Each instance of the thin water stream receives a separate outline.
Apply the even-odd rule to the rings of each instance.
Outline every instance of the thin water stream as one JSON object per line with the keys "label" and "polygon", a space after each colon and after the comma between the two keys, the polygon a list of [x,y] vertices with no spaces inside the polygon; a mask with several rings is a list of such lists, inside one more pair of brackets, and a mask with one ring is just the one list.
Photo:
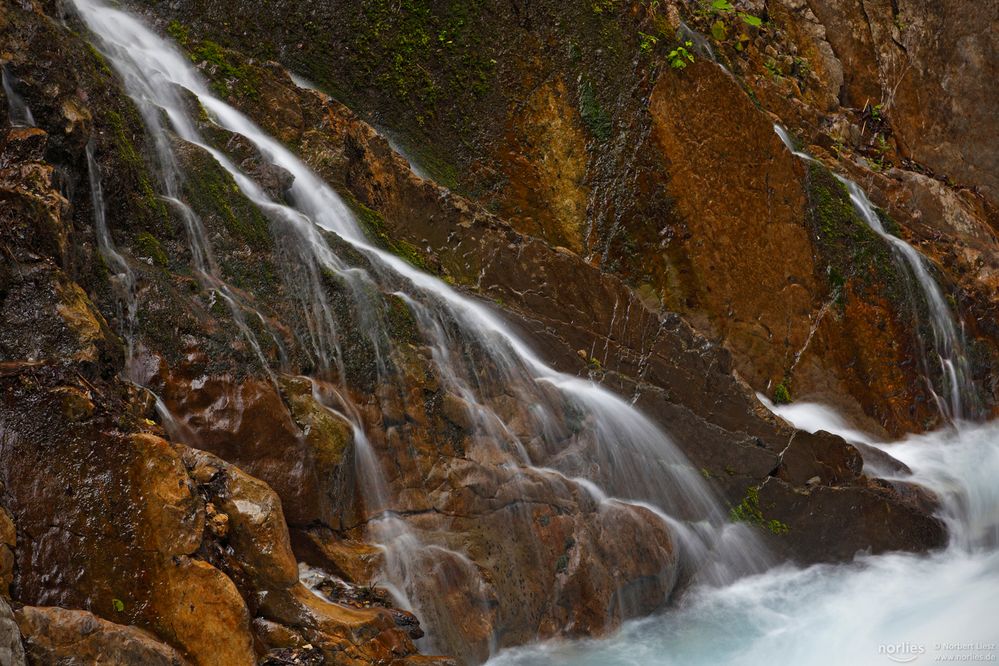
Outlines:
{"label": "thin water stream", "polygon": [[[931,370],[931,360],[923,358],[923,371],[928,387],[936,402],[940,413],[950,421],[979,418],[981,409],[965,351],[966,346],[963,325],[949,306],[942,290],[930,271],[930,262],[910,244],[887,231],[875,207],[861,187],[856,182],[836,173],[835,178],[843,184],[858,215],[866,225],[888,244],[903,275],[908,277],[926,310],[932,332],[932,345],[941,377],[940,385],[935,385]],[[774,130],[792,154],[807,162],[822,165],[815,158],[796,148],[794,141],[784,128],[775,125]],[[919,326],[920,308],[914,307],[914,316]]]}

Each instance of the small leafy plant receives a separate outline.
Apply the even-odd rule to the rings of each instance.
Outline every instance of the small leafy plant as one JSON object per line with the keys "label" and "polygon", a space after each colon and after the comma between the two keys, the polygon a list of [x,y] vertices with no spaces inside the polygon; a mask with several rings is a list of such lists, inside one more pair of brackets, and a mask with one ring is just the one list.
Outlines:
{"label": "small leafy plant", "polygon": [[670,65],[673,69],[681,70],[687,67],[689,63],[693,63],[695,59],[693,55],[688,49],[693,47],[692,41],[687,40],[681,45],[679,45],[668,53],[667,58]]}
{"label": "small leafy plant", "polygon": [[[762,19],[754,15],[740,11],[736,11],[734,6],[727,0],[713,0],[711,4],[711,10],[717,14],[730,14],[734,12],[745,24],[754,27],[758,27],[762,26]],[[711,31],[714,32],[714,26]]]}
{"label": "small leafy plant", "polygon": [[777,535],[783,535],[788,533],[790,529],[786,523],[775,519],[767,519],[761,510],[759,495],[759,487],[749,487],[745,497],[740,504],[731,508],[730,517],[734,522],[744,522],[756,524]]}
{"label": "small leafy plant", "polygon": [[650,53],[658,43],[658,39],[655,35],[649,34],[639,31],[640,43],[640,51],[644,54]]}

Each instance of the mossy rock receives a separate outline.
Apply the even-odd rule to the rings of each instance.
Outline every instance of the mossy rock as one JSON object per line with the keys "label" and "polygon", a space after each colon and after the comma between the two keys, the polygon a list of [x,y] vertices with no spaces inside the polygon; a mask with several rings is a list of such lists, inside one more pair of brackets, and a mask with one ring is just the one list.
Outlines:
{"label": "mossy rock", "polygon": [[133,248],[135,252],[138,256],[151,259],[155,265],[166,268],[169,262],[168,257],[162,246],[156,238],[151,234],[147,232],[141,232],[136,238]]}
{"label": "mossy rock", "polygon": [[304,377],[280,376],[279,382],[283,396],[289,407],[293,419],[303,433],[304,439],[313,455],[313,460],[320,470],[329,471],[343,463],[347,452],[353,441],[353,429],[350,423],[324,406],[313,396],[313,384]]}
{"label": "mossy rock", "polygon": [[831,289],[841,289],[850,282],[863,289],[875,289],[897,305],[905,305],[908,297],[905,288],[905,281],[888,242],[871,229],[856,211],[845,186],[824,166],[810,163],[807,181],[810,218],[813,236],[822,258],[826,264],[826,273]]}
{"label": "mossy rock", "polygon": [[244,196],[230,174],[206,151],[190,144],[178,144],[177,152],[185,175],[182,186],[184,197],[195,212],[199,214],[207,226],[215,222],[219,223],[228,235],[243,242],[255,250],[270,250],[273,246],[269,222],[257,206]]}

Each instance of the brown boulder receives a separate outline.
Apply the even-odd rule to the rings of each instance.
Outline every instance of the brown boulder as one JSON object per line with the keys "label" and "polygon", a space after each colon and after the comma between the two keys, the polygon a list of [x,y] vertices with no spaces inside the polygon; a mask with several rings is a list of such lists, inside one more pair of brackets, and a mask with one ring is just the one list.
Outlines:
{"label": "brown boulder", "polygon": [[135,664],[154,666],[181,666],[189,663],[179,652],[155,639],[152,635],[135,627],[116,624],[100,618],[88,612],[54,607],[39,607],[25,606],[16,612],[18,624],[23,635],[29,661],[40,664],[61,664],[67,666],[121,666]]}
{"label": "brown boulder", "polygon": [[855,481],[859,478],[863,467],[863,460],[857,449],[838,436],[822,431],[812,434],[802,431],[796,431],[792,437],[786,450],[781,454],[780,461],[776,476],[793,486],[814,485],[822,485],[833,486]]}
{"label": "brown boulder", "polygon": [[48,136],[46,132],[36,127],[29,127],[25,128],[9,128],[0,139],[0,169],[20,163],[31,162],[38,162],[43,160]]}
{"label": "brown boulder", "polygon": [[257,590],[285,589],[297,583],[298,579],[297,563],[292,552],[280,500],[267,485],[207,452],[183,448],[183,460],[190,470],[215,469],[199,487],[204,498],[226,516],[224,533],[219,536],[224,538],[234,557]]}
{"label": "brown boulder", "polygon": [[416,651],[405,631],[397,627],[392,613],[385,609],[355,609],[328,603],[300,584],[287,590],[266,593],[261,596],[260,615],[292,629],[303,636],[313,645],[319,648],[331,663],[357,665],[390,661],[413,655]]}
{"label": "brown boulder", "polygon": [[282,378],[284,397],[273,384],[263,379],[248,378],[241,381],[222,375],[188,378],[180,373],[164,375],[161,395],[170,411],[196,439],[197,446],[215,454],[264,482],[279,495],[289,525],[306,525],[315,521],[334,526],[340,525],[344,508],[348,507],[352,476],[347,453],[352,439],[351,426],[314,400],[308,380],[298,378]]}
{"label": "brown boulder", "polygon": [[4,596],[0,594],[0,664],[12,666],[25,666],[26,663],[21,634],[13,613]]}
{"label": "brown boulder", "polygon": [[234,583],[222,572],[206,562],[188,557],[174,557],[171,562],[163,564],[151,585],[150,594],[158,618],[153,626],[157,634],[180,648],[199,666],[248,666],[256,663],[249,623],[250,617],[244,601]]}
{"label": "brown boulder", "polygon": [[859,552],[881,553],[891,551],[922,552],[929,548],[943,548],[948,541],[944,525],[920,504],[892,489],[873,482],[841,487],[817,486],[810,488],[795,488],[778,478],[771,478],[759,489],[759,508],[766,521],[778,521],[775,531],[787,533],[774,535],[769,541],[776,551],[792,560],[800,562],[833,562],[849,560]]}

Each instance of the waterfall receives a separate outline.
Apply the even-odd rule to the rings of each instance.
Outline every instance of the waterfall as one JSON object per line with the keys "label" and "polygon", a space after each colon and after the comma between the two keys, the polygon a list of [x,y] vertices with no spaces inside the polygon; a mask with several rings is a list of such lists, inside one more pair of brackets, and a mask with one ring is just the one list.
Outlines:
{"label": "waterfall", "polygon": [[787,565],[722,586],[697,589],[664,615],[629,622],[615,635],[606,639],[547,643],[504,651],[487,666],[531,666],[542,663],[552,666],[678,666],[754,666],[765,663],[774,666],[915,663],[995,663],[999,658],[999,627],[995,614],[995,600],[999,595],[999,488],[994,481],[999,472],[999,424],[965,424],[891,443],[875,443],[857,434],[842,417],[823,405],[800,403],[770,408],[802,430],[823,430],[876,446],[906,464],[913,472],[895,480],[920,483],[940,498],[939,516],[947,523],[950,542],[945,550],[924,555],[895,553],[872,556],[861,555],[853,563],[799,568]]}
{"label": "waterfall", "polygon": [[[843,176],[835,174],[836,179],[843,184],[858,215],[870,229],[888,244],[902,273],[913,281],[927,309],[933,338],[932,343],[942,377],[942,389],[938,392],[930,375],[929,364],[923,359],[925,380],[941,414],[951,422],[980,416],[980,407],[965,351],[965,339],[963,325],[952,312],[940,287],[931,274],[928,260],[910,244],[886,230],[873,204],[857,183]],[[792,154],[808,162],[820,164],[815,158],[796,148],[792,139],[783,127],[775,125],[774,130]]]}
{"label": "waterfall", "polygon": [[30,109],[21,95],[16,92],[11,81],[13,77],[8,71],[8,65],[5,63],[0,66],[0,82],[7,100],[8,110],[8,120],[10,124],[15,127],[34,127],[36,124]]}
{"label": "waterfall", "polygon": [[[632,405],[593,383],[552,370],[492,310],[370,243],[340,196],[293,154],[231,106],[214,96],[192,65],[175,47],[148,29],[134,16],[91,0],[74,0],[75,6],[142,113],[160,165],[164,197],[187,223],[194,266],[205,288],[221,295],[267,371],[267,363],[242,317],[253,308],[229,289],[215,268],[210,245],[195,212],[184,201],[171,135],[207,150],[232,177],[242,194],[270,218],[275,239],[292,252],[284,267],[307,326],[300,341],[318,360],[318,375],[341,382],[332,395],[319,395],[320,401],[353,424],[356,468],[366,519],[367,538],[386,552],[381,583],[421,618],[429,635],[422,647],[463,655],[477,654],[461,633],[461,620],[440,593],[440,587],[458,578],[464,590],[490,587],[469,553],[447,539],[447,518],[426,518],[417,530],[406,517],[407,499],[393,492],[385,462],[408,459],[405,449],[377,450],[358,408],[351,403],[345,377],[341,326],[323,285],[322,276],[335,276],[344,298],[352,298],[352,335],[363,336],[375,355],[379,384],[391,384],[396,378],[390,359],[393,349],[384,318],[386,298],[400,298],[412,313],[440,381],[466,417],[473,435],[464,461],[498,471],[521,495],[540,485],[592,500],[601,512],[620,512],[645,520],[651,512],[678,544],[685,577],[721,584],[769,563],[748,526],[731,524],[714,493],[663,432]],[[216,124],[248,139],[265,159],[294,176],[287,202],[276,201],[200,135],[178,90],[186,89]],[[528,509],[510,509],[510,535],[532,524]],[[517,419],[505,412],[498,397],[515,402]],[[622,616],[631,613],[626,594],[619,597]],[[667,595],[674,580],[655,581]],[[344,243],[351,253],[333,251]]]}

